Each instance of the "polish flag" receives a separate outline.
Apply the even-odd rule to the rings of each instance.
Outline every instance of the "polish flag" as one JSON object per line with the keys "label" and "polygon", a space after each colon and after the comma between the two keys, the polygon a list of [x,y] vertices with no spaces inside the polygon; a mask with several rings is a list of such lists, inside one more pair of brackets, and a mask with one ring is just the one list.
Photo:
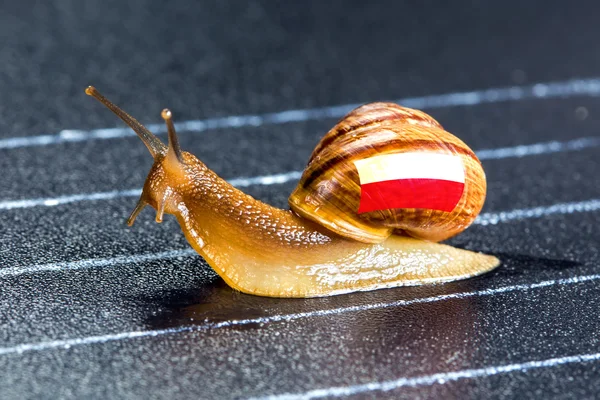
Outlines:
{"label": "polish flag", "polygon": [[358,213],[397,208],[412,208],[437,210],[451,212],[460,200],[464,189],[465,173],[461,157],[457,155],[420,152],[410,152],[376,156],[354,162],[359,174],[361,187],[361,198]]}

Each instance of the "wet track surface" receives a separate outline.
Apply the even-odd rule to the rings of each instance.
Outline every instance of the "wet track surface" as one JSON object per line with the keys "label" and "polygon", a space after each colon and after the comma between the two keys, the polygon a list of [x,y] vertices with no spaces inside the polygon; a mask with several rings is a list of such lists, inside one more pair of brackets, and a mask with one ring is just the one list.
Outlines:
{"label": "wet track surface", "polygon": [[[508,1],[466,6],[403,6],[398,3],[320,2],[275,4],[271,2],[126,2],[67,1],[56,3],[0,5],[0,270],[0,398],[204,398],[209,399],[278,398],[594,398],[600,387],[600,228],[600,54],[593,49],[600,31],[595,19],[597,4],[547,2],[543,8]],[[481,277],[443,285],[392,289],[307,300],[257,298],[232,291],[188,246],[174,218],[156,225],[151,210],[145,210],[131,229],[124,224],[152,162],[146,148],[109,113],[82,92],[91,83],[145,124],[159,124],[161,108],[170,107],[181,126],[180,143],[217,173],[264,202],[283,207],[316,142],[352,104],[389,99],[426,110],[481,155],[488,179],[488,199],[479,222],[448,243],[498,256],[503,266]]]}

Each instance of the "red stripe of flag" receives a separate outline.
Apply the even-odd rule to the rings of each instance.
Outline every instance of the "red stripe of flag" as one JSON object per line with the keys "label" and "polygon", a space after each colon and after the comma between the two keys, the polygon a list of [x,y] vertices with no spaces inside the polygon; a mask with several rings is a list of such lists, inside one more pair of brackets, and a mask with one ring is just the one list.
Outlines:
{"label": "red stripe of flag", "polygon": [[361,185],[361,198],[358,213],[362,213],[386,209],[401,208],[408,208],[429,209],[450,212],[454,209],[461,197],[464,189],[464,183],[452,181],[435,179],[402,179],[398,180],[392,180],[369,183]]}

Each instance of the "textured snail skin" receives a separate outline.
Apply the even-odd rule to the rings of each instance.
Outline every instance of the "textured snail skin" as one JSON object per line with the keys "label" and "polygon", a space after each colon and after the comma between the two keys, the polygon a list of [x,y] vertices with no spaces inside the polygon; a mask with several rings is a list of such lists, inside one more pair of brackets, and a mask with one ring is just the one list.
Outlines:
{"label": "textured snail skin", "polygon": [[189,243],[231,287],[245,293],[274,297],[308,297],[325,296],[356,291],[450,281],[479,275],[496,267],[500,263],[497,258],[440,244],[397,235],[393,235],[380,243],[366,243],[345,238],[289,210],[281,210],[261,202],[243,193],[220,178],[190,153],[180,151],[172,124],[170,112],[162,111],[169,128],[169,148],[163,145],[136,121],[104,98],[91,87],[87,91],[114,111],[142,137],[156,160],[146,180],[141,198],[128,223],[132,224],[143,207],[148,204],[157,210],[156,221],[161,222],[164,212],[175,215]]}

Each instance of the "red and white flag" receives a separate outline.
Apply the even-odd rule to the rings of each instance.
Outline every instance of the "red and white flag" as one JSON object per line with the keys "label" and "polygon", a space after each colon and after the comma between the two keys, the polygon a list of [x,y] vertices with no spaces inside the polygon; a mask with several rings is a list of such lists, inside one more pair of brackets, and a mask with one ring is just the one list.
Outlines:
{"label": "red and white flag", "polygon": [[359,174],[361,187],[361,198],[358,213],[397,208],[413,208],[438,210],[450,212],[454,209],[461,197],[464,189],[465,173],[461,157],[457,155],[421,152],[409,152],[376,156],[354,162]]}

